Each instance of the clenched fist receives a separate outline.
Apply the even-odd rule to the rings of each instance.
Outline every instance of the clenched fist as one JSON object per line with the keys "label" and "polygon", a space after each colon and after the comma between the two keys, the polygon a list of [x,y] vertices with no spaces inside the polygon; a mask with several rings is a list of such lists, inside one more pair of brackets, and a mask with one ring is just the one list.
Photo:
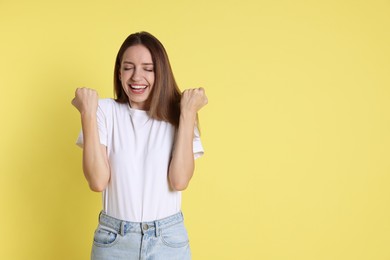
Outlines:
{"label": "clenched fist", "polygon": [[84,88],[77,88],[75,92],[75,98],[71,101],[72,105],[76,107],[79,111],[81,114],[85,114],[92,115],[96,114],[98,105],[98,93],[94,89]]}
{"label": "clenched fist", "polygon": [[189,89],[185,90],[182,94],[181,101],[181,112],[184,113],[188,113],[186,112],[192,113],[196,113],[203,107],[208,103],[208,101],[207,97],[203,88],[197,88],[193,89]]}

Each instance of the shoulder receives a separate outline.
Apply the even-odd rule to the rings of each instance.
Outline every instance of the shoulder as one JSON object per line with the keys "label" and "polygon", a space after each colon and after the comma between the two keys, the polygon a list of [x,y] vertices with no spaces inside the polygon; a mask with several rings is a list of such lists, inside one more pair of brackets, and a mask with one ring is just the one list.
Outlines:
{"label": "shoulder", "polygon": [[98,107],[103,110],[112,110],[123,109],[127,109],[127,104],[121,103],[116,102],[114,99],[110,98],[102,98],[104,99],[99,99],[98,103]]}
{"label": "shoulder", "polygon": [[106,116],[120,115],[121,114],[128,113],[128,105],[125,103],[119,103],[114,100],[115,99],[109,98],[105,98],[103,99],[99,99],[98,104],[98,110]]}
{"label": "shoulder", "polygon": [[115,103],[116,103],[114,99],[110,98],[102,98],[104,99],[99,99],[98,102],[98,106],[102,108],[104,108],[109,107],[115,105]]}

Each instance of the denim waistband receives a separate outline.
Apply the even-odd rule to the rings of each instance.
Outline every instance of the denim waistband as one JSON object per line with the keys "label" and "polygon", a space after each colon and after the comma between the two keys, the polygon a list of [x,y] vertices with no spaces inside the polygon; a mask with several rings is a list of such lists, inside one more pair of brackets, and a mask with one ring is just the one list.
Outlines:
{"label": "denim waistband", "polygon": [[132,232],[145,234],[143,233],[148,232],[152,232],[151,231],[155,232],[156,236],[159,236],[162,228],[166,228],[173,225],[183,221],[184,219],[183,215],[181,211],[175,214],[165,218],[158,220],[154,221],[142,222],[133,222],[120,220],[115,218],[108,215],[102,210],[99,215],[99,224],[109,228],[123,236],[127,233]]}

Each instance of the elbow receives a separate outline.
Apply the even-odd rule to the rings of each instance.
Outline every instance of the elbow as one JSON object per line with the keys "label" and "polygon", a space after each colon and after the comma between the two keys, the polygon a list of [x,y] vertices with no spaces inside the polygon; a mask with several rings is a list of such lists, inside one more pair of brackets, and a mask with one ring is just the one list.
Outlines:
{"label": "elbow", "polygon": [[168,176],[169,183],[171,188],[175,191],[181,191],[185,190],[188,186],[191,179],[193,175],[194,167],[188,167],[184,169],[182,168],[184,167],[172,167],[172,164],[169,169]]}
{"label": "elbow", "polygon": [[82,170],[84,171],[84,175],[88,183],[90,190],[94,191],[95,192],[101,192],[105,190],[109,182],[110,176],[110,172],[105,171],[93,170],[94,171],[88,170],[86,167]]}
{"label": "elbow", "polygon": [[182,191],[186,189],[190,183],[193,173],[193,169],[190,171],[175,171],[172,169],[171,168],[168,174],[169,182],[169,183],[171,187],[174,191]]}
{"label": "elbow", "polygon": [[101,185],[91,184],[89,186],[92,191],[97,192],[101,192],[105,190],[105,186]]}
{"label": "elbow", "polygon": [[171,179],[170,184],[172,189],[176,191],[184,191],[188,186],[189,182],[187,181],[172,181]]}
{"label": "elbow", "polygon": [[107,186],[107,183],[102,182],[98,183],[100,182],[89,182],[89,187],[92,191],[97,192],[101,192],[105,190]]}

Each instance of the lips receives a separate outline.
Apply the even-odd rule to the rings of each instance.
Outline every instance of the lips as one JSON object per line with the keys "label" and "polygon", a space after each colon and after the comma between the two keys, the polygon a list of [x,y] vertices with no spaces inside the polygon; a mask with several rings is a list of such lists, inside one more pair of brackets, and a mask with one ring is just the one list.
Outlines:
{"label": "lips", "polygon": [[147,85],[135,84],[131,84],[130,86],[129,84],[131,92],[137,94],[143,94],[148,86]]}

